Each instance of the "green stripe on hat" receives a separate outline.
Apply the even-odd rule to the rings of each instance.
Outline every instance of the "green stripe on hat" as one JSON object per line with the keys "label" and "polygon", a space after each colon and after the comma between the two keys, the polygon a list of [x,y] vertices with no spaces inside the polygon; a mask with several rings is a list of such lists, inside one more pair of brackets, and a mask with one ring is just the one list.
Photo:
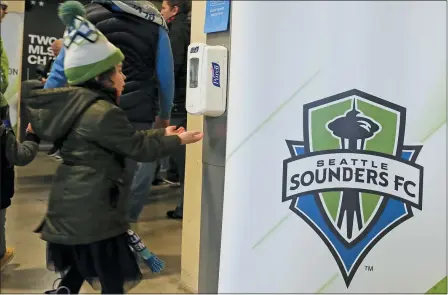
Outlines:
{"label": "green stripe on hat", "polygon": [[117,48],[114,52],[105,59],[102,60],[95,63],[85,65],[66,69],[64,71],[68,81],[68,85],[78,85],[83,83],[94,78],[116,66],[118,64],[122,62],[125,58],[121,51]]}

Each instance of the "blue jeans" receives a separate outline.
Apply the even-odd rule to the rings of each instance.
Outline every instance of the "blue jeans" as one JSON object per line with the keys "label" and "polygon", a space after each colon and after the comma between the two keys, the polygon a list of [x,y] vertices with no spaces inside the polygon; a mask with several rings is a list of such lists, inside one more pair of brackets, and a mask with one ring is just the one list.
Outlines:
{"label": "blue jeans", "polygon": [[[137,222],[140,215],[149,197],[150,192],[152,183],[155,177],[157,162],[146,163],[136,162],[132,160],[128,159],[127,164],[129,171],[129,173],[133,173],[133,181],[130,189],[129,204],[129,222]],[[145,123],[133,123],[134,127],[138,130],[147,130],[152,129],[153,124]]]}
{"label": "blue jeans", "polygon": [[[165,175],[163,173],[166,175],[170,172],[171,158],[172,160],[173,156],[168,156],[159,160],[158,161],[159,168],[157,172],[158,172],[156,176],[160,179],[162,178],[161,175]],[[170,120],[170,126],[181,126],[186,127],[184,123],[185,119],[185,117],[172,117]]]}

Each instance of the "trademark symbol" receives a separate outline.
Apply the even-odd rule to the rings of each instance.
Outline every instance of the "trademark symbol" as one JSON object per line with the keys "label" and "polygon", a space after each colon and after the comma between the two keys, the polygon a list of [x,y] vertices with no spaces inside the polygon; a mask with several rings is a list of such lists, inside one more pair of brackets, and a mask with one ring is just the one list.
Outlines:
{"label": "trademark symbol", "polygon": [[372,272],[373,272],[374,269],[373,266],[365,266],[365,271]]}

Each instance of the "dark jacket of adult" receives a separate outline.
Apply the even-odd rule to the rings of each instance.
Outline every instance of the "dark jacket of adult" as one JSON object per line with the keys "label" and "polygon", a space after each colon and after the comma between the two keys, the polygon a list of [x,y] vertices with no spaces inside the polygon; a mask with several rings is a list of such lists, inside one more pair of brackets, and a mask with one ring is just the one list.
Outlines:
{"label": "dark jacket of adult", "polygon": [[186,99],[186,95],[188,51],[188,47],[190,43],[191,21],[186,13],[179,13],[168,20],[169,35],[173,54],[174,64],[175,87],[174,104],[172,112],[174,116],[185,116],[186,112],[185,103]]}
{"label": "dark jacket of adult", "polygon": [[113,237],[124,233],[129,229],[127,209],[129,190],[132,180],[124,164],[125,157],[140,162],[151,162],[168,155],[180,146],[179,136],[164,136],[166,130],[162,129],[143,131],[136,131],[129,122],[124,111],[115,104],[116,94],[115,89],[107,89],[92,81],[78,87],[72,87],[53,89],[30,89],[23,91],[22,97],[29,112],[33,129],[39,138],[52,142],[64,137],[64,143],[60,151],[63,160],[56,172],[49,197],[48,208],[45,218],[38,230],[43,240],[54,243],[68,245],[87,244]]}
{"label": "dark jacket of adult", "polygon": [[9,121],[8,107],[0,107],[0,174],[1,178],[0,183],[0,209],[7,209],[11,204],[11,200],[14,195],[15,187],[15,179],[14,166],[24,166],[31,162],[35,157],[37,153],[40,140],[35,134],[27,134],[24,143],[17,143],[16,137]]}
{"label": "dark jacket of adult", "polygon": [[[123,66],[123,71],[127,78],[125,89],[120,100],[120,106],[126,113],[128,118],[131,122],[144,123],[153,123],[156,115],[166,120],[170,119],[171,108],[173,104],[174,88],[173,58],[166,23],[153,5],[148,1],[118,1],[108,0],[94,1],[86,7],[86,18],[92,23],[106,36],[108,40],[120,49],[126,57]],[[63,66],[65,55],[64,48],[56,59],[55,64],[44,88],[51,88],[64,87],[66,83]]]}

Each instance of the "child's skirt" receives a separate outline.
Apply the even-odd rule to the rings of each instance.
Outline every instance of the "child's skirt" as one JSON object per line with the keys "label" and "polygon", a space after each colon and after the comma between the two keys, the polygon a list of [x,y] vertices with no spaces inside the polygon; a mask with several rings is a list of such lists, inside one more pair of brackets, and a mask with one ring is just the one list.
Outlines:
{"label": "child's skirt", "polygon": [[101,290],[100,277],[104,284],[108,284],[108,280],[119,281],[123,282],[125,293],[140,283],[142,277],[136,257],[128,245],[128,237],[127,232],[123,234],[115,237],[85,245],[66,245],[51,243],[47,243],[47,265],[48,269],[60,273],[64,276],[72,267],[76,268],[84,278],[96,290]]}

